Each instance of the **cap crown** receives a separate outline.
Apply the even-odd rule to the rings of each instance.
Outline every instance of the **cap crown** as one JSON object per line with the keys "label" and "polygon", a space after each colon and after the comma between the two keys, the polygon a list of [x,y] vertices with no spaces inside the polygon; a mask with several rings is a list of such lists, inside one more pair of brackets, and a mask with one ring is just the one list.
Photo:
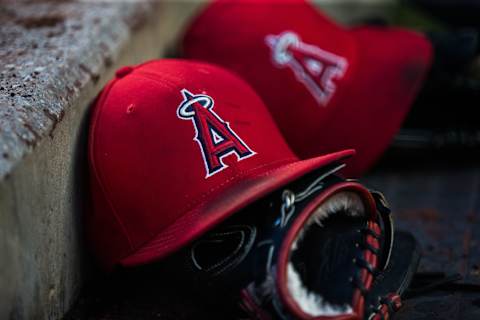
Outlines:
{"label": "cap crown", "polygon": [[90,160],[92,176],[94,211],[89,217],[89,233],[99,256],[109,263],[123,258],[151,239],[197,205],[212,198],[230,184],[237,182],[259,170],[297,160],[284,141],[261,100],[247,84],[232,74],[220,68],[205,64],[173,60],[162,60],[147,63],[130,70],[119,72],[117,78],[111,81],[97,101],[93,115],[90,136]]}

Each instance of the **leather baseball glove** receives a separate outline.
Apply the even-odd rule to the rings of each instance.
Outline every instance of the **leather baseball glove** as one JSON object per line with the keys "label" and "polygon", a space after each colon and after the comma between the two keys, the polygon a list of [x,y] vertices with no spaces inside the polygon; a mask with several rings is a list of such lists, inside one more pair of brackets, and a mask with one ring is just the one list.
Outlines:
{"label": "leather baseball glove", "polygon": [[191,283],[209,300],[217,304],[233,303],[239,307],[237,318],[270,319],[390,319],[401,306],[401,296],[408,286],[417,267],[419,258],[416,241],[409,233],[394,233],[392,218],[387,204],[381,193],[369,190],[356,181],[344,179],[335,174],[343,165],[326,167],[295,182],[243,210],[183,250],[180,255]]}

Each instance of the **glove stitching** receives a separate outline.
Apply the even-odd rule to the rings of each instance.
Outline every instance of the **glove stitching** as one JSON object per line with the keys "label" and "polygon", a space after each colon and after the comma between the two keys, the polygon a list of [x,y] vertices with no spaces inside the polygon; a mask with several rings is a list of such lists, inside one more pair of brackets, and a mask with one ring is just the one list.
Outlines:
{"label": "glove stitching", "polygon": [[[359,295],[354,295],[354,300],[352,303],[353,308],[358,310],[358,305],[361,305],[362,301],[367,294],[369,293],[373,280],[378,273],[376,269],[378,261],[379,240],[381,237],[381,230],[379,226],[376,222],[370,220],[365,228],[358,231],[364,235],[361,245],[364,250],[362,257],[353,259],[353,262],[360,270],[350,279],[351,283],[355,286],[359,293]],[[373,247],[376,250],[369,250],[369,246]],[[367,271],[362,275],[361,269]]]}

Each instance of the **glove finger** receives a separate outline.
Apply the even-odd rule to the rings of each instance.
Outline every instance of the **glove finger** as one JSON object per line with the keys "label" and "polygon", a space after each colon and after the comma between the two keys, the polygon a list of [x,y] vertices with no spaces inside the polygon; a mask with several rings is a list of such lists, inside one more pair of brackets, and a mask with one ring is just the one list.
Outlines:
{"label": "glove finger", "polygon": [[406,290],[410,285],[419,263],[421,254],[418,243],[411,233],[402,231],[395,233],[395,239],[390,260],[389,266],[377,276],[372,286],[372,290],[366,298],[366,314],[365,318],[370,319],[381,319],[381,313],[385,319],[385,313],[391,313],[396,312],[400,306],[398,297],[402,297]]}

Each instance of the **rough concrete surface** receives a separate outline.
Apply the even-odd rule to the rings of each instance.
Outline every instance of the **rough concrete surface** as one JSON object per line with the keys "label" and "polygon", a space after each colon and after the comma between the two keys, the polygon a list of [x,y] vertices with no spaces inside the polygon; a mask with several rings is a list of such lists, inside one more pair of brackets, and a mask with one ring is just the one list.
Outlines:
{"label": "rough concrete surface", "polygon": [[134,5],[128,4],[110,4],[78,3],[69,1],[7,2],[3,1],[0,16],[2,23],[0,34],[0,107],[0,177],[4,177],[18,161],[55,128],[55,124],[61,121],[66,111],[79,95],[82,88],[89,82],[97,83],[104,69],[110,66],[135,29],[141,27],[152,4],[142,2]]}
{"label": "rough concrete surface", "polygon": [[0,281],[0,319],[59,319],[73,302],[90,267],[83,244],[81,222],[88,198],[85,148],[89,104],[118,67],[165,55],[170,43],[177,35],[185,21],[197,6],[199,2],[101,1],[0,1]]}

